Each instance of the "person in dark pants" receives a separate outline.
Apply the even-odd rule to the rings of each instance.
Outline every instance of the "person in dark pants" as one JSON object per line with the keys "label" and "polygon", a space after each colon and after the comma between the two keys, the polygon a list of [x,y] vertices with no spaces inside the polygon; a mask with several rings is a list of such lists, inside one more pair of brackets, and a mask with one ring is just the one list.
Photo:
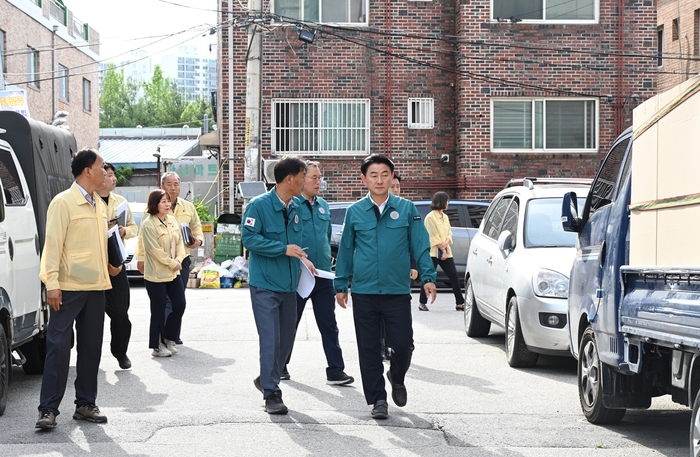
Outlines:
{"label": "person in dark pants", "polygon": [[279,387],[282,368],[291,351],[295,335],[297,290],[302,260],[315,275],[316,271],[302,246],[303,240],[302,236],[303,226],[299,210],[299,201],[297,197],[302,191],[306,169],[305,162],[295,157],[285,157],[277,162],[274,168],[276,184],[274,188],[250,201],[244,213],[242,228],[242,243],[250,253],[249,264],[249,284],[252,306],[259,339],[260,375],[254,379],[254,385],[263,395],[266,412],[270,414],[287,414],[288,410],[282,399],[282,393]]}
{"label": "person in dark pants", "polygon": [[[130,288],[126,270],[122,267],[118,274],[110,277],[112,288],[106,292],[106,312],[110,319],[111,342],[110,346],[112,354],[117,360],[121,369],[129,369],[132,365],[127,353],[132,327],[128,314],[130,303]],[[104,187],[96,191],[106,205],[107,215],[109,223],[108,229],[117,223],[117,207],[127,200],[120,195],[113,193],[117,180],[115,173],[116,169],[112,164],[106,162],[105,167],[106,176]],[[135,237],[138,233],[138,227],[134,221],[131,211],[127,205],[126,209],[125,226],[119,226],[119,233],[123,240]]]}
{"label": "person in dark pants", "polygon": [[[175,341],[181,326],[181,322],[185,307],[184,289],[179,276],[182,269],[181,263],[186,255],[179,224],[170,213],[171,204],[169,195],[160,188],[149,193],[146,211],[150,215],[142,220],[139,236],[143,248],[145,265],[144,272],[144,282],[150,300],[151,314],[149,336],[149,348],[153,348],[152,357],[169,357],[178,352]],[[166,316],[165,310],[166,298],[170,298],[172,305],[172,312]]]}
{"label": "person in dark pants", "polygon": [[[464,309],[464,298],[461,291],[456,269],[450,245],[453,244],[451,228],[448,216],[443,212],[448,209],[449,203],[449,197],[447,193],[441,191],[435,193],[430,206],[432,211],[425,217],[425,226],[429,236],[430,242],[430,253],[434,267],[440,266],[447,276],[451,284],[455,300],[455,307],[458,312]],[[427,302],[427,297],[422,289],[419,300],[419,311],[428,311]]]}
{"label": "person in dark pants", "polygon": [[[316,268],[327,271],[331,270],[331,258],[330,241],[332,232],[329,206],[325,200],[319,196],[322,177],[318,162],[307,162],[307,169],[302,192],[298,198],[301,203],[299,211],[303,225],[303,247],[306,251],[308,258]],[[335,295],[332,279],[316,277],[315,286],[308,298],[303,298],[297,293],[297,312],[296,327],[298,328],[307,300],[312,300],[315,319],[322,339],[322,343],[327,362],[326,375],[328,385],[345,385],[353,383],[355,379],[344,372],[345,367],[339,341],[339,332],[335,316]],[[286,363],[281,373],[281,379],[290,379]]]}
{"label": "person in dark pants", "polygon": [[[179,197],[180,191],[180,176],[175,172],[170,171],[163,174],[161,181],[161,189],[165,191],[170,197],[171,205],[171,214],[178,223],[178,228],[185,224],[190,228],[193,238],[193,242],[185,247],[186,256],[181,262],[182,269],[180,272],[179,279],[186,290],[192,264],[190,250],[203,246],[204,238],[200,219],[194,204],[184,199]],[[172,310],[172,305],[170,299],[166,297],[166,308],[165,313],[166,317]],[[177,336],[175,340],[176,344],[182,344],[180,337],[180,327],[177,331]],[[143,274],[143,265],[141,261],[136,263],[139,270]],[[136,253],[137,257],[142,258],[139,254],[140,246]]]}
{"label": "person in dark pants", "polygon": [[107,419],[95,404],[98,387],[98,375],[102,345],[105,309],[105,291],[111,288],[108,269],[107,238],[107,212],[104,204],[95,191],[105,185],[104,161],[95,149],[86,148],[77,152],[70,166],[76,180],[69,189],[56,195],[50,204],[47,212],[46,239],[41,259],[40,278],[46,287],[50,314],[46,338],[46,355],[40,394],[39,417],[35,427],[47,431],[55,427],[61,401],[65,393],[69,369],[74,323],[77,334],[77,352],[74,419],[106,424]]}
{"label": "person in dark pants", "polygon": [[349,206],[346,212],[343,232],[337,257],[335,285],[337,303],[344,308],[348,305],[348,278],[352,275],[352,291],[353,313],[364,394],[368,405],[374,405],[370,415],[377,419],[386,419],[388,415],[380,340],[382,318],[386,327],[386,344],[392,351],[387,379],[392,387],[392,399],[397,406],[406,406],[407,392],[404,382],[414,349],[411,311],[410,278],[411,258],[416,259],[417,268],[424,282],[423,287],[434,301],[436,294],[434,268],[430,259],[427,233],[414,203],[389,193],[394,167],[393,162],[386,156],[375,154],[366,158],[361,166],[362,180],[369,190],[368,196]]}

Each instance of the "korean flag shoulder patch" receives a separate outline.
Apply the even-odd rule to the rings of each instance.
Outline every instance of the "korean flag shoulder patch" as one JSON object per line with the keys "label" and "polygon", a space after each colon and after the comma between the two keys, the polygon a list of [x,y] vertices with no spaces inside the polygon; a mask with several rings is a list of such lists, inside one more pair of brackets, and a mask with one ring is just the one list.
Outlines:
{"label": "korean flag shoulder patch", "polygon": [[254,227],[256,222],[256,219],[251,217],[247,217],[245,220],[244,225],[247,226]]}

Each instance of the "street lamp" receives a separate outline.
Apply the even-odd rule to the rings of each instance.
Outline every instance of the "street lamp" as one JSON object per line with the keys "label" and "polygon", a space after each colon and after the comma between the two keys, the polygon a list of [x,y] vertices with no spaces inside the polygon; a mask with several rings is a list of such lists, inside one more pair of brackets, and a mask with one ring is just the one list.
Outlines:
{"label": "street lamp", "polygon": [[160,147],[157,147],[157,152],[152,155],[157,158],[157,187],[161,187],[161,160]]}

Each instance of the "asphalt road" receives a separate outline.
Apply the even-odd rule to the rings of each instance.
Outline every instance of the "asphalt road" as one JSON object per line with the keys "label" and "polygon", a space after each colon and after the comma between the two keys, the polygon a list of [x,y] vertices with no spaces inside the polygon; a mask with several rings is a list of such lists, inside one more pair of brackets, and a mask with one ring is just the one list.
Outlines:
{"label": "asphalt road", "polygon": [[142,286],[133,286],[131,317],[134,327],[129,354],[134,368],[123,372],[109,352],[108,329],[103,347],[98,403],[110,423],[101,425],[72,420],[74,360],[57,428],[49,432],[35,432],[40,377],[26,375],[16,367],[6,412],[0,419],[0,454],[4,456],[273,456],[522,456],[687,456],[690,412],[666,399],[655,400],[651,410],[630,412],[620,425],[605,427],[590,425],[581,416],[576,387],[576,366],[573,359],[542,357],[534,369],[513,370],[505,363],[503,331],[495,330],[488,338],[470,339],[464,334],[462,313],[455,312],[449,292],[443,290],[429,312],[413,311],[415,348],[412,366],[407,375],[408,405],[401,409],[389,402],[390,419],[381,422],[371,419],[362,394],[351,310],[336,309],[347,373],[357,378],[353,386],[333,387],[325,384],[325,359],[311,309],[308,305],[296,339],[290,370],[292,380],[283,382],[283,397],[291,412],[286,416],[270,416],[264,412],[262,398],[251,382],[258,372],[258,343],[247,289],[200,289],[187,291],[188,306],[184,318],[181,353],[166,359],[152,358],[146,342],[149,313],[147,294]]}

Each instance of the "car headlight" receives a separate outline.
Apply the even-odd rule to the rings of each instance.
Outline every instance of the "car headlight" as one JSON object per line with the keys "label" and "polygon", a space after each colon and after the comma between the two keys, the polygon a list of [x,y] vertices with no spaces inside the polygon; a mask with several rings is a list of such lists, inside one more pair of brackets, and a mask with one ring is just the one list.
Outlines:
{"label": "car headlight", "polygon": [[545,269],[539,270],[537,274],[533,276],[533,287],[535,295],[543,297],[560,298],[568,298],[569,278],[560,273]]}

